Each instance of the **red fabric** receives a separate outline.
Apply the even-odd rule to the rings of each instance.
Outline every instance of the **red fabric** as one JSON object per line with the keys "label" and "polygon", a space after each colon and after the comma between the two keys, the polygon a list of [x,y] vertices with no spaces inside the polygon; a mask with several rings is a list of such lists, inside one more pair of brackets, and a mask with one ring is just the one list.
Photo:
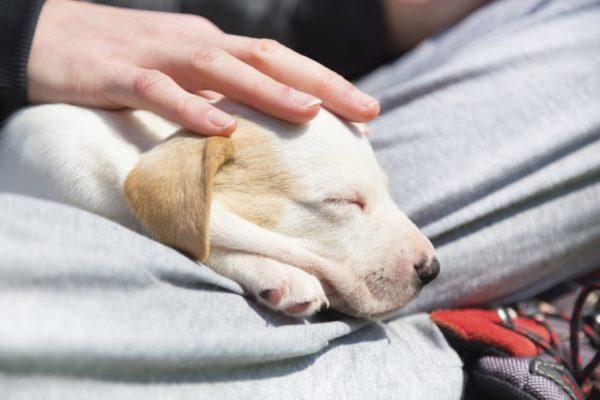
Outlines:
{"label": "red fabric", "polygon": [[[494,310],[472,309],[462,309],[460,310],[441,310],[431,313],[431,319],[439,326],[465,341],[491,346],[508,354],[519,357],[532,357],[538,354],[541,349],[525,336],[504,327],[498,313]],[[527,331],[540,337],[545,341],[550,341],[550,336],[546,329],[533,320],[519,317],[512,320],[517,329]]]}

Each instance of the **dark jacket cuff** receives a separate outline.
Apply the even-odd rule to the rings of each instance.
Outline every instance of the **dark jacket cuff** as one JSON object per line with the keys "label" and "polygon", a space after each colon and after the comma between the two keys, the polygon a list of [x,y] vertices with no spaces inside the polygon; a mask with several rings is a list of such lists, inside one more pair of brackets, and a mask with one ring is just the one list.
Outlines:
{"label": "dark jacket cuff", "polygon": [[27,67],[31,45],[40,11],[44,0],[0,0],[0,122],[27,101]]}

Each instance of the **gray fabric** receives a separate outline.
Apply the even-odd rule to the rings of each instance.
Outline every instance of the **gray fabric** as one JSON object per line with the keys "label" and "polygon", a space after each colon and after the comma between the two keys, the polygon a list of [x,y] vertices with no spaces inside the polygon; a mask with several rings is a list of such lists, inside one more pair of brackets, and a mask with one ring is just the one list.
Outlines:
{"label": "gray fabric", "polygon": [[[383,324],[368,324],[326,315],[304,325],[263,311],[241,296],[239,287],[196,265],[175,252],[101,218],[63,206],[6,195],[0,197],[0,399],[173,398],[347,398],[458,399],[463,379],[459,360],[424,314],[407,317]],[[371,136],[378,156],[390,176],[394,199],[437,243],[443,272],[407,310],[491,301],[517,293],[527,296],[563,279],[594,268],[600,261],[600,73],[600,1],[505,0],[493,3],[443,35],[428,42],[402,60],[370,76],[360,85],[381,98],[385,114],[373,124]]]}
{"label": "gray fabric", "polygon": [[431,393],[443,393],[453,400],[460,397],[462,382],[461,361],[426,315],[420,314],[385,325],[324,315],[310,323],[300,322],[264,311],[242,296],[238,286],[170,249],[100,217],[65,206],[8,194],[0,194],[0,390],[0,399],[231,399],[278,398],[318,399],[370,397],[388,399],[398,395],[398,382],[403,383],[403,399],[435,398]]}
{"label": "gray fabric", "polygon": [[380,162],[390,176],[390,186],[394,199],[433,241],[437,248],[442,270],[440,275],[404,312],[529,297],[561,281],[600,266],[600,0],[507,0],[495,2],[477,12],[457,27],[422,46],[405,58],[376,72],[359,84],[363,89],[381,99],[384,115],[373,123],[370,137]]}

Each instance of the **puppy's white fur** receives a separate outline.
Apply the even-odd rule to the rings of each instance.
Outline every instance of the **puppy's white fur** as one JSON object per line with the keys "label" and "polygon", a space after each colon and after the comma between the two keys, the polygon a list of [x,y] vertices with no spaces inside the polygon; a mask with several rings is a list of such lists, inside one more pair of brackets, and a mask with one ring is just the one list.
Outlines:
{"label": "puppy's white fur", "polygon": [[[294,197],[280,199],[283,207],[274,226],[267,228],[248,220],[227,206],[226,194],[215,193],[210,218],[210,256],[206,263],[214,270],[238,282],[268,307],[301,316],[311,314],[329,302],[337,309],[355,315],[377,317],[398,309],[419,293],[421,285],[413,267],[424,259],[432,260],[435,253],[431,244],[396,206],[388,194],[386,177],[379,167],[367,140],[358,130],[324,110],[310,123],[302,126],[290,125],[235,103],[224,101],[219,106],[256,124],[297,186]],[[124,182],[143,154],[177,131],[178,127],[150,113],[142,111],[109,112],[64,105],[43,105],[26,109],[14,115],[0,132],[0,190],[25,194],[69,204],[91,211],[139,231],[145,231],[124,198]],[[276,288],[281,298],[262,298],[260,294]]]}

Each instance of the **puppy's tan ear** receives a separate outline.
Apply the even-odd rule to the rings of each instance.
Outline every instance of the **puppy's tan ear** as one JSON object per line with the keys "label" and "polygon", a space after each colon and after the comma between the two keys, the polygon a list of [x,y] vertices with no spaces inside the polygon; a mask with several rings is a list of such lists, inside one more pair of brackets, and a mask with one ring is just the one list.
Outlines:
{"label": "puppy's tan ear", "polygon": [[214,176],[222,165],[227,161],[233,159],[234,149],[231,139],[220,137],[206,138],[189,133],[178,133],[143,155],[135,167],[129,174],[125,182],[125,194],[137,218],[157,239],[163,243],[176,248],[192,256],[199,261],[205,261],[209,254],[209,223]]}

